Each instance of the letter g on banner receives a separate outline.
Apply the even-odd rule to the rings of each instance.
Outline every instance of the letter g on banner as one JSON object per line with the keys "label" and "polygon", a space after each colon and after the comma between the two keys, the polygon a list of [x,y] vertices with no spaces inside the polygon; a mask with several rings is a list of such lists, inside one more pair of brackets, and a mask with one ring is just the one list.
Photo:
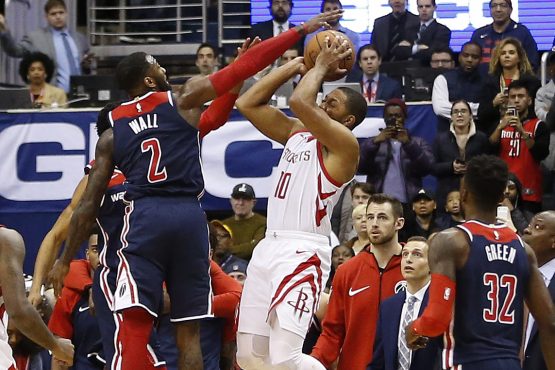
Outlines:
{"label": "letter g on banner", "polygon": [[[11,201],[29,201],[62,200],[71,198],[74,188],[81,178],[86,158],[84,153],[86,140],[83,132],[77,125],[66,123],[32,123],[12,125],[0,132],[0,147],[5,155],[0,166],[0,196]],[[52,142],[56,152],[46,154],[31,150],[25,150],[23,155],[20,151],[21,147],[30,144],[47,144]],[[82,154],[64,154],[64,151],[80,150]],[[40,179],[41,175],[49,175],[48,180]]]}

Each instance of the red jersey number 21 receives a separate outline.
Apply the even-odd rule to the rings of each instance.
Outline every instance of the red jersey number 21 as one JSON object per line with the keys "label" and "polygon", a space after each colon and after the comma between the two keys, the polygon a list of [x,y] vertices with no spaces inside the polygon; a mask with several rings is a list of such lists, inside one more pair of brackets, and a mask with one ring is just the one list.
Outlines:
{"label": "red jersey number 21", "polygon": [[143,153],[151,151],[151,154],[149,168],[147,178],[150,183],[154,183],[166,180],[167,178],[166,168],[164,166],[161,170],[159,167],[162,153],[159,141],[155,137],[150,139],[144,140],[141,144],[141,149]]}

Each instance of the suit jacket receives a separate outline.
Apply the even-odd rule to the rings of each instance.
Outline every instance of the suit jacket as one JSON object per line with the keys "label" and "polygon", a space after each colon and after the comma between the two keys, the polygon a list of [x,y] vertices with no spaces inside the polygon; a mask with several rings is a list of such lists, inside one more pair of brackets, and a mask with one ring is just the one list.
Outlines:
{"label": "suit jacket", "polygon": [[[398,341],[399,327],[402,320],[401,315],[404,302],[407,294],[403,291],[386,300],[381,304],[372,362],[368,365],[367,370],[397,370],[399,366],[398,361]],[[431,338],[426,347],[412,352],[412,358],[410,368],[412,370],[431,370],[440,369],[442,344],[442,336],[434,338]],[[427,305],[429,290],[427,290],[424,296],[418,315],[419,317]]]}
{"label": "suit jacket", "polygon": [[427,45],[429,48],[412,55],[412,47],[417,39],[420,26],[420,22],[407,31],[406,40],[410,42],[412,46],[397,46],[393,51],[396,60],[405,60],[411,57],[421,60],[424,65],[429,65],[431,54],[433,49],[441,47],[449,47],[451,36],[451,30],[442,24],[439,23],[434,19],[422,34],[418,43],[421,44]]}
{"label": "suit jacket", "polygon": [[[55,65],[57,65],[56,58],[56,53],[51,28],[47,27],[32,32],[27,35],[18,43],[14,40],[11,34],[7,32],[0,34],[0,44],[2,48],[9,56],[21,58],[27,54],[38,51],[47,55],[54,61]],[[88,40],[85,35],[77,32],[68,31],[68,32],[74,41],[78,50],[80,61],[89,48]]]}
{"label": "suit jacket", "polygon": [[[252,26],[249,32],[249,36],[252,40],[256,35],[262,40],[268,39],[274,36],[273,33],[273,21],[271,18],[270,20],[262,22],[252,25]],[[303,36],[299,42],[295,46],[296,49],[299,50],[299,55],[303,55],[305,37]],[[294,28],[296,24],[289,22],[289,29]]]}
{"label": "suit jacket", "polygon": [[[547,370],[547,367],[545,363],[540,344],[537,322],[534,322],[525,355],[523,370]],[[555,304],[555,278],[552,279],[548,287],[552,299]]]}
{"label": "suit jacket", "polygon": [[[376,93],[376,101],[386,101],[392,98],[402,98],[402,87],[398,81],[389,77],[384,74],[380,73],[379,78],[378,85]],[[352,72],[346,77],[346,82],[358,82],[361,86],[362,90],[364,92],[362,71],[358,68],[353,68]]]}
{"label": "suit jacket", "polygon": [[[371,39],[371,43],[378,49],[382,57],[382,61],[388,61],[395,60],[395,55],[388,51],[390,35],[389,25],[391,17],[393,17],[392,13],[387,14],[387,15],[377,18],[374,23]],[[404,29],[404,34],[406,35],[410,34],[411,30],[419,26],[420,22],[418,16],[407,11]]]}
{"label": "suit jacket", "polygon": [[43,96],[39,98],[37,103],[42,103],[43,108],[50,108],[54,104],[60,108],[65,108],[65,104],[67,103],[67,98],[66,94],[63,89],[59,88],[47,83],[45,86]]}

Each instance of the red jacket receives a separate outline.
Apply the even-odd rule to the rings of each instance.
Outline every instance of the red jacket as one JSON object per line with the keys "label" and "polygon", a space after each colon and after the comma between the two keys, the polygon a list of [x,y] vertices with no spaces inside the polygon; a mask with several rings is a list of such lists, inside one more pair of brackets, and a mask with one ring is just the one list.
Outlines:
{"label": "red jacket", "polygon": [[404,280],[400,270],[401,256],[396,254],[391,258],[384,270],[380,272],[376,259],[372,253],[365,249],[341,266],[337,271],[332,284],[332,291],[327,311],[322,324],[322,332],[311,354],[321,362],[327,369],[339,357],[338,370],[365,370],[372,358],[373,348],[380,302],[393,295],[404,285],[400,282]]}
{"label": "red jacket", "polygon": [[210,275],[214,297],[213,306],[214,316],[227,319],[223,330],[223,341],[227,342],[235,340],[236,332],[235,318],[236,316],[236,310],[239,303],[242,291],[242,286],[236,280],[229,276],[212,260],[210,262]]}

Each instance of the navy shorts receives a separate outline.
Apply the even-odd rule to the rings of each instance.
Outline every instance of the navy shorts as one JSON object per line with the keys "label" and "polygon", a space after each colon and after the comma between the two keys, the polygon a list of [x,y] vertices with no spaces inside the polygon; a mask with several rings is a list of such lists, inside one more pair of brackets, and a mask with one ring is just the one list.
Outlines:
{"label": "navy shorts", "polygon": [[209,273],[209,250],[207,218],[196,197],[145,197],[129,202],[126,210],[121,238],[122,247],[118,254],[120,258],[115,295],[115,311],[131,307],[142,307],[157,317],[162,299],[162,284],[165,280],[171,303],[170,317],[172,321],[182,321],[212,316],[212,296]]}
{"label": "navy shorts", "polygon": [[519,360],[515,359],[508,359],[494,359],[474,362],[456,366],[455,366],[450,369],[457,370],[522,370]]}

